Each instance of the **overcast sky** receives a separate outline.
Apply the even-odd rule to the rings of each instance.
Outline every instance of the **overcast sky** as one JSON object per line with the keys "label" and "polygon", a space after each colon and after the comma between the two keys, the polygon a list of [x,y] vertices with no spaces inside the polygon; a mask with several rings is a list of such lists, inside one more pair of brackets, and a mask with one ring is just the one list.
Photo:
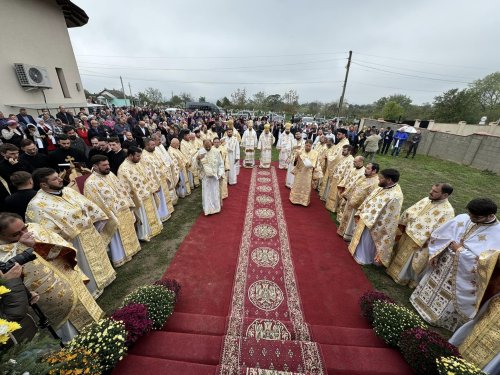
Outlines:
{"label": "overcast sky", "polygon": [[87,25],[69,30],[85,88],[93,93],[105,88],[121,88],[119,76],[123,77],[127,92],[129,82],[133,93],[152,87],[160,89],[166,97],[183,92],[191,93],[196,100],[201,95],[214,102],[238,88],[245,88],[250,96],[261,90],[269,94],[282,94],[292,88],[298,92],[300,102],[319,100],[325,102],[339,100],[349,50],[354,51],[346,94],[347,102],[355,104],[370,103],[383,96],[399,93],[409,95],[416,104],[433,101],[434,97],[451,88],[466,87],[468,83],[500,69],[500,33],[499,28],[500,0],[426,0],[412,1],[390,0],[339,1],[333,0],[245,0],[172,0],[167,2],[159,0],[72,0],[85,10],[90,19]]}

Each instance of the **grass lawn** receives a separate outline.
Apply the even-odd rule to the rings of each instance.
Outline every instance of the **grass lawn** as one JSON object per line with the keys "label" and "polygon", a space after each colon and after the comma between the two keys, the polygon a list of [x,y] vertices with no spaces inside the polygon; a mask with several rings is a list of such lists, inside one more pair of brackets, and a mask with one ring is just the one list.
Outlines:
{"label": "grass lawn", "polygon": [[[495,202],[500,203],[500,190],[498,186],[500,179],[498,175],[430,157],[417,155],[415,159],[408,159],[401,157],[381,156],[377,155],[375,161],[379,163],[382,169],[387,168],[397,168],[401,173],[400,183],[405,197],[403,210],[427,195],[432,185],[438,182],[447,182],[452,184],[455,189],[450,199],[457,214],[465,212],[465,207],[468,201],[476,197],[491,197]],[[148,243],[142,243],[142,251],[135,256],[132,261],[117,269],[117,279],[106,289],[98,301],[101,307],[108,313],[119,307],[124,296],[134,289],[160,278],[172,259],[179,246],[202,211],[201,200],[201,188],[197,188],[190,196],[184,199],[180,199],[170,220],[165,223],[165,228],[161,234]],[[409,297],[412,291],[406,287],[395,284],[385,273],[383,269],[373,266],[363,266],[363,270],[375,289],[384,291],[401,304],[409,306]],[[278,161],[278,150],[273,148],[273,160]],[[331,220],[335,220],[334,214]]]}
{"label": "grass lawn", "polygon": [[[430,190],[432,185],[438,182],[448,182],[455,188],[449,199],[455,209],[456,214],[467,212],[464,207],[471,199],[479,197],[488,197],[500,204],[500,189],[496,188],[500,181],[500,177],[490,172],[483,171],[430,157],[418,155],[414,159],[408,158],[376,155],[375,162],[380,164],[381,169],[390,168],[398,169],[401,174],[400,183],[404,196],[403,210],[407,208],[426,196]],[[385,268],[372,265],[368,266],[360,266],[375,289],[385,292],[402,305],[412,308],[409,299],[413,289],[396,284],[385,272]],[[437,329],[445,338],[450,336],[449,330]],[[331,214],[332,219],[336,222],[335,214]]]}

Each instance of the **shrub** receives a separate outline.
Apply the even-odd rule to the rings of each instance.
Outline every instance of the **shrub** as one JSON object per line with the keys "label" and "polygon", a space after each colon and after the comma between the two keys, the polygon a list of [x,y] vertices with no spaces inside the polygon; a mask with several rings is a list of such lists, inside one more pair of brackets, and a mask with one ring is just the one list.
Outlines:
{"label": "shrub", "polygon": [[162,279],[154,282],[154,285],[159,285],[165,287],[175,293],[176,301],[177,301],[181,290],[181,286],[179,282],[177,280],[173,279]]}
{"label": "shrub", "polygon": [[111,317],[114,320],[123,322],[127,331],[126,344],[128,348],[142,336],[151,331],[153,323],[148,314],[148,310],[146,306],[142,304],[131,303],[115,311]]}
{"label": "shrub", "polygon": [[76,348],[72,350],[66,348],[49,355],[43,360],[51,366],[50,370],[48,371],[48,375],[84,374],[93,375],[99,375],[100,371],[98,370],[100,366],[99,357],[97,354],[83,348]]}
{"label": "shrub", "polygon": [[375,301],[382,301],[388,303],[395,303],[395,301],[386,294],[382,292],[378,291],[366,291],[361,297],[359,301],[360,306],[362,315],[364,317],[372,324],[373,322],[373,305]]}
{"label": "shrub", "polygon": [[127,333],[125,330],[125,325],[121,322],[106,318],[86,326],[82,330],[68,345],[68,350],[73,351],[76,349],[83,349],[99,356],[99,364],[98,369],[100,372],[113,368],[117,362],[121,360],[125,354],[127,349],[125,344]]}
{"label": "shrub", "polygon": [[452,374],[457,375],[487,375],[485,372],[481,371],[478,367],[462,358],[451,356],[449,357],[443,357],[436,359],[437,369],[439,375],[448,375]]}
{"label": "shrub", "polygon": [[168,317],[172,314],[175,303],[175,293],[164,287],[157,285],[148,285],[139,288],[124,298],[124,306],[131,303],[142,304],[147,307],[149,317],[153,322],[153,329],[160,330]]}
{"label": "shrub", "polygon": [[435,375],[439,375],[437,368],[436,359],[445,356],[450,356],[461,357],[457,347],[449,343],[440,335],[436,332],[427,329],[417,328],[412,328],[401,333],[400,339],[398,345],[403,356],[416,373],[420,374]]}
{"label": "shrub", "polygon": [[375,333],[390,346],[397,347],[401,333],[409,329],[418,327],[423,328],[427,327],[417,314],[405,307],[396,304],[379,301],[374,301],[373,316],[374,318],[373,323]]}

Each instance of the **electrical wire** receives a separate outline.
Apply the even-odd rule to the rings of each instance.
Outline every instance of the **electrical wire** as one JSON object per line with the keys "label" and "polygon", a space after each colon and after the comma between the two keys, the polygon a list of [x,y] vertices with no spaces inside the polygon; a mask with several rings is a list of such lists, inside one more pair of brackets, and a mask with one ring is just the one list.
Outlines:
{"label": "electrical wire", "polygon": [[423,79],[437,81],[446,82],[459,83],[466,84],[470,84],[471,82],[460,81],[429,77],[414,75],[404,73],[396,72],[388,70],[372,67],[352,61],[351,64],[352,64],[374,70],[403,76],[407,77]]}
{"label": "electrical wire", "polygon": [[137,70],[144,70],[167,71],[230,71],[234,71],[234,69],[248,69],[259,68],[272,67],[293,66],[309,64],[316,63],[320,63],[336,61],[341,60],[346,60],[346,58],[337,58],[335,59],[330,59],[313,61],[294,63],[280,64],[276,64],[255,66],[233,67],[228,67],[195,69],[187,68],[163,68],[147,67],[129,66],[119,65],[103,64],[88,62],[78,62],[78,64],[92,64],[98,66],[91,66],[91,68],[113,69],[114,70],[118,68]]}
{"label": "electrical wire", "polygon": [[76,56],[85,57],[113,58],[140,59],[238,59],[261,58],[286,57],[303,56],[335,55],[338,54],[347,54],[346,50],[341,52],[330,52],[308,53],[292,54],[270,55],[257,55],[235,56],[135,56],[113,55],[105,55],[83,54],[76,54]]}

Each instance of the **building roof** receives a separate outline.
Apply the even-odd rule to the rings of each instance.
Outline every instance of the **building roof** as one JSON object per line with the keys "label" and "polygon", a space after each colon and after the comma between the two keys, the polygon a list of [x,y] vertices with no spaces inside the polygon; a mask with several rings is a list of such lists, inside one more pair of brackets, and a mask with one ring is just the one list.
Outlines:
{"label": "building roof", "polygon": [[80,8],[69,0],[56,0],[57,4],[61,9],[65,18],[66,24],[68,28],[84,26],[88,22],[89,18],[83,9]]}
{"label": "building roof", "polygon": [[100,96],[106,96],[112,99],[117,98],[123,98],[123,94],[121,90],[111,89],[106,89],[106,88],[96,95],[99,97]]}

